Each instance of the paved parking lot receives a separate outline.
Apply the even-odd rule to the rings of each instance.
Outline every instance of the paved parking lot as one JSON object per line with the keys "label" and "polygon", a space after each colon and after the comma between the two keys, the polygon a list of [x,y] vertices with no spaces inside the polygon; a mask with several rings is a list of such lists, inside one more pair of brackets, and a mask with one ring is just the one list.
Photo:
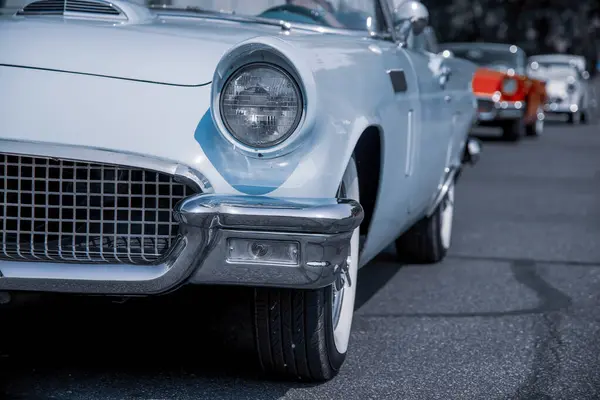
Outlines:
{"label": "paved parking lot", "polygon": [[[590,399],[600,397],[600,125],[569,126],[559,122],[548,124],[545,136],[512,144],[487,139],[480,165],[466,170],[458,187],[456,219],[451,256],[437,266],[403,266],[395,262],[393,253],[384,254],[360,272],[358,301],[350,353],[342,373],[332,381],[319,386],[259,381],[252,359],[229,354],[228,350],[249,340],[234,331],[217,327],[246,324],[243,309],[228,308],[229,300],[243,299],[247,291],[227,292],[216,290],[199,298],[185,295],[122,305],[91,301],[65,304],[59,299],[45,301],[46,308],[37,307],[14,313],[5,312],[0,328],[5,399],[101,399],[346,399]],[[216,312],[209,312],[211,304],[220,306]]]}

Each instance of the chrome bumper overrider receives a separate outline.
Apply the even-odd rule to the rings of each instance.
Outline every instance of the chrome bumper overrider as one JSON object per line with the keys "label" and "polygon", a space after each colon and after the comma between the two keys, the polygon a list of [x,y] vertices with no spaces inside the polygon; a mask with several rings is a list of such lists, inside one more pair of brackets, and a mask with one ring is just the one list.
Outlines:
{"label": "chrome bumper overrider", "polygon": [[[145,295],[165,292],[185,283],[311,288],[324,287],[334,282],[337,272],[342,269],[349,253],[350,240],[353,231],[363,220],[363,209],[355,200],[341,199],[285,199],[254,196],[225,196],[213,194],[200,194],[183,200],[175,207],[175,216],[180,225],[180,237],[164,263],[150,266],[47,263],[12,261],[0,261],[0,290],[23,290],[128,295]],[[284,261],[269,256],[282,249],[289,250]],[[237,257],[231,257],[232,250],[244,249],[244,243],[248,252]],[[259,250],[258,255],[250,252],[250,246]]]}

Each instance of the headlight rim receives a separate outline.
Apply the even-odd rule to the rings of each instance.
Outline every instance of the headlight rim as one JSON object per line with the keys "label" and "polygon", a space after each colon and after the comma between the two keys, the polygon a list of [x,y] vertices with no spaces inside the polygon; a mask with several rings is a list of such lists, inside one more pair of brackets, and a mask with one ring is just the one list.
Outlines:
{"label": "headlight rim", "polygon": [[[501,92],[503,95],[510,96],[514,96],[518,91],[519,87],[519,83],[517,79],[510,77],[506,77],[502,80],[501,87]],[[513,82],[515,86],[514,90],[512,91],[507,91],[505,90],[505,86],[508,82]]]}
{"label": "headlight rim", "polygon": [[[251,61],[242,64],[233,69],[223,81],[219,93],[217,100],[218,108],[218,113],[220,121],[223,125],[224,131],[222,132],[230,142],[246,151],[255,152],[262,155],[267,152],[272,152],[277,151],[300,129],[306,113],[305,99],[302,87],[294,75],[285,68],[280,65],[271,62],[259,61]],[[245,70],[256,66],[269,68],[281,73],[288,78],[292,82],[300,104],[300,110],[294,121],[293,128],[279,139],[271,144],[264,146],[258,146],[247,143],[237,137],[233,132],[223,114],[223,94],[229,83]]]}
{"label": "headlight rim", "polygon": [[[315,128],[319,122],[319,99],[313,67],[309,60],[298,51],[298,47],[274,37],[260,36],[239,43],[226,52],[216,66],[211,87],[211,105],[210,110],[211,120],[219,140],[226,142],[235,152],[254,159],[270,160],[296,152],[309,143],[315,136]],[[269,62],[284,69],[293,76],[300,87],[303,98],[303,117],[295,132],[285,141],[273,148],[263,150],[246,147],[233,141],[229,136],[220,118],[219,107],[219,98],[224,82],[237,68],[254,61]]]}

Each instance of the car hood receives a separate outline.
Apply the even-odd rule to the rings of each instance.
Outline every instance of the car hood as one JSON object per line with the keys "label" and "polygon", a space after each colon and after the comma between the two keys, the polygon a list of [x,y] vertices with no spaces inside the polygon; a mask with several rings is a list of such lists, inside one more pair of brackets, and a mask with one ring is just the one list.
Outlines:
{"label": "car hood", "polygon": [[234,45],[247,39],[264,35],[277,35],[281,33],[281,27],[214,19],[193,18],[158,18],[148,23],[116,25],[112,23],[47,17],[0,19],[0,64],[14,66],[63,71],[176,85],[193,86],[210,83],[217,64],[225,52]]}
{"label": "car hood", "polygon": [[486,68],[479,67],[475,72],[473,79],[473,90],[475,93],[490,94],[500,90],[500,85],[506,74],[502,72]]}
{"label": "car hood", "polygon": [[550,80],[546,82],[546,90],[549,94],[556,95],[561,95],[567,93],[567,82],[559,80]]}

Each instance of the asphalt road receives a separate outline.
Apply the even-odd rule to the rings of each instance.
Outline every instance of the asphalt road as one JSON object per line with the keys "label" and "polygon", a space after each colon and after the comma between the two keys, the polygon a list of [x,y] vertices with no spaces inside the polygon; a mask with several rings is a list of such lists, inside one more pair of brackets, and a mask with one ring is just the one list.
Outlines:
{"label": "asphalt road", "polygon": [[[245,323],[242,313],[227,306],[229,298],[242,299],[248,293],[215,291],[200,297],[185,294],[158,300],[106,305],[102,301],[80,300],[74,305],[58,298],[17,311],[4,311],[0,329],[4,354],[0,359],[6,399],[95,399],[102,400],[125,399],[346,399],[591,399],[600,397],[600,125],[570,127],[563,123],[548,124],[545,136],[512,144],[487,140],[480,164],[465,171],[457,189],[455,228],[451,253],[443,263],[433,266],[398,265],[391,254],[383,254],[359,274],[358,301],[350,353],[340,376],[320,386],[261,381],[251,358],[237,356],[227,351],[247,340],[222,326]],[[207,311],[218,305],[219,312]],[[225,320],[218,318],[227,309]]]}

